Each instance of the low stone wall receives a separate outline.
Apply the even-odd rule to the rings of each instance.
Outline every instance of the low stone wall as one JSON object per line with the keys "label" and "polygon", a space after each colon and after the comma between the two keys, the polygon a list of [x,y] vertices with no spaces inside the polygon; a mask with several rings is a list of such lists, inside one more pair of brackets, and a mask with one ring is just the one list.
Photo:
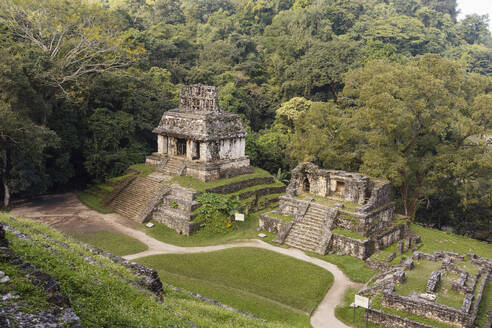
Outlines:
{"label": "low stone wall", "polygon": [[431,302],[423,299],[410,297],[411,296],[402,296],[394,292],[389,292],[385,289],[381,299],[382,305],[394,309],[401,310],[434,320],[459,327],[462,327],[467,320],[467,315],[460,310],[452,307]]}
{"label": "low stone wall", "polygon": [[389,246],[403,238],[407,227],[403,224],[394,227],[378,235],[374,238],[375,243],[374,244],[375,250],[381,250]]}
{"label": "low stone wall", "polygon": [[265,187],[257,190],[253,190],[242,193],[238,195],[239,199],[245,199],[250,197],[254,195],[257,197],[259,197],[272,194],[276,194],[285,192],[285,186],[279,186],[275,187]]}
{"label": "low stone wall", "polygon": [[367,315],[368,321],[378,324],[384,327],[397,328],[435,328],[435,327],[417,322],[406,318],[403,318],[397,315],[389,314],[379,310],[373,309],[367,309]]}
{"label": "low stone wall", "polygon": [[371,243],[369,240],[365,240],[365,241],[352,238],[345,236],[333,234],[331,241],[331,245],[330,245],[329,249],[336,252],[341,252],[351,256],[353,256],[364,260],[370,256],[371,252]]}
{"label": "low stone wall", "polygon": [[153,220],[163,224],[170,228],[174,230],[179,234],[187,235],[187,236],[191,235],[196,232],[200,229],[200,223],[187,221],[180,218],[167,215],[159,211],[155,211],[153,215]]}
{"label": "low stone wall", "polygon": [[274,177],[264,177],[262,178],[253,178],[233,183],[226,185],[216,187],[205,190],[207,192],[211,193],[226,194],[233,193],[252,186],[266,184],[270,184],[274,182]]}
{"label": "low stone wall", "polygon": [[277,233],[282,230],[284,226],[289,225],[287,224],[291,223],[278,218],[268,216],[267,214],[261,214],[259,218],[259,228],[268,232],[273,233]]}

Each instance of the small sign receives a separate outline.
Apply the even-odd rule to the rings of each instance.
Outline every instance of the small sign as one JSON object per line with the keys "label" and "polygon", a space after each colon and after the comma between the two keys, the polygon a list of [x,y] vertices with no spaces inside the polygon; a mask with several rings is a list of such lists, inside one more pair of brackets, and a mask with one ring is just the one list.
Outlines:
{"label": "small sign", "polygon": [[245,221],[245,217],[244,214],[240,213],[235,213],[235,221]]}
{"label": "small sign", "polygon": [[261,238],[265,238],[267,235],[263,233],[259,233],[258,236]]}
{"label": "small sign", "polygon": [[154,224],[150,222],[146,224],[146,227],[151,228],[155,225]]}
{"label": "small sign", "polygon": [[359,295],[355,295],[355,300],[354,302],[355,306],[356,306],[368,309],[369,307],[370,309],[370,298],[364,297]]}

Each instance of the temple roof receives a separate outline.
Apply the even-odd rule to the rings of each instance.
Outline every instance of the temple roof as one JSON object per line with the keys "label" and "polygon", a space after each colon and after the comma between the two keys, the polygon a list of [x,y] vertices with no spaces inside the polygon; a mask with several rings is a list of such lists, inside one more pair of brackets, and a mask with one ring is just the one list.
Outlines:
{"label": "temple roof", "polygon": [[218,106],[218,87],[199,85],[185,86],[180,89],[180,94],[179,107],[171,110],[164,113],[158,126],[152,131],[155,133],[180,138],[205,141],[246,137],[247,134],[241,122],[239,115],[226,112]]}

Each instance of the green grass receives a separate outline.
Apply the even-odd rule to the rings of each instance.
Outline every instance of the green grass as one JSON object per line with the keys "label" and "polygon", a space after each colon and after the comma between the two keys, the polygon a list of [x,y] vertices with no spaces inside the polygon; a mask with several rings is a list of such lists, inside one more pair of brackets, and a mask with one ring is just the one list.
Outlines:
{"label": "green grass", "polygon": [[156,269],[163,278],[173,284],[183,288],[192,290],[242,310],[247,311],[268,320],[283,321],[302,327],[309,326],[309,314],[315,309],[333,283],[333,277],[331,273],[312,264],[266,250],[253,248],[234,248],[209,253],[156,255],[138,259],[138,262]]}
{"label": "green grass", "polygon": [[[358,290],[353,288],[348,288],[344,295],[343,303],[337,306],[335,310],[335,316],[341,321],[347,325],[352,327],[361,328],[365,328],[366,326],[365,315],[364,317],[365,310],[362,308],[356,308],[355,313],[355,322],[354,319],[354,311],[350,304],[354,301],[354,297]],[[377,327],[382,327],[379,325],[375,324],[371,322],[368,322],[368,328]]]}
{"label": "green grass", "polygon": [[485,287],[479,309],[476,321],[475,323],[477,327],[484,328],[488,322],[488,312],[492,306],[492,282],[488,281]]}
{"label": "green grass", "polygon": [[441,267],[442,263],[432,261],[422,260],[420,261],[414,261],[415,266],[414,269],[405,271],[406,275],[406,281],[402,284],[397,284],[395,287],[396,294],[397,293],[404,296],[408,296],[411,292],[415,291],[419,293],[426,293],[426,285],[431,273],[438,270]]}
{"label": "green grass", "polygon": [[264,188],[275,187],[281,187],[285,185],[281,182],[275,181],[274,183],[268,184],[262,184],[249,187],[245,188],[233,193],[226,194],[226,196],[233,197],[238,196],[241,194],[252,191],[256,191]]}
{"label": "green grass", "polygon": [[332,230],[332,233],[348,237],[355,239],[362,240],[366,240],[369,239],[355,232],[351,232],[353,231],[338,229],[338,228]]}
{"label": "green grass", "polygon": [[477,255],[484,257],[492,258],[492,244],[488,244],[487,242],[480,241],[470,238],[434,229],[426,228],[412,223],[411,228],[413,232],[421,236],[424,245],[419,251],[427,253],[432,253],[436,251],[448,251],[461,254],[474,253]]}
{"label": "green grass", "polygon": [[440,286],[436,294],[438,297],[436,301],[437,303],[453,307],[459,309],[461,309],[463,302],[464,298],[464,294],[454,291],[451,288],[453,282],[459,278],[459,274],[449,272],[445,272],[442,276]]}
{"label": "green grass", "polygon": [[112,210],[106,206],[102,205],[102,200],[106,193],[103,193],[95,194],[89,191],[96,188],[92,187],[91,187],[83,191],[78,192],[77,195],[79,199],[83,204],[92,209],[100,213],[106,214],[112,212]]}
{"label": "green grass", "polygon": [[362,283],[366,283],[370,278],[376,274],[376,271],[370,269],[366,267],[364,262],[360,259],[347,255],[342,256],[334,254],[321,255],[313,252],[306,252],[309,256],[321,259],[335,265],[354,282]]}
{"label": "green grass", "polygon": [[138,253],[147,250],[148,248],[145,244],[135,239],[122,234],[109,231],[104,231],[87,232],[71,232],[69,235],[74,238],[83,242],[94,246],[98,248],[112,253],[116,255],[121,256]]}
{"label": "green grass", "polygon": [[192,177],[186,176],[180,176],[172,178],[172,182],[178,183],[181,186],[187,188],[191,188],[198,191],[203,192],[207,189],[230,184],[242,181],[253,178],[270,177],[271,175],[270,173],[262,169],[258,168],[254,168],[254,173],[250,174],[241,175],[226,179],[221,179],[205,182]]}
{"label": "green grass", "polygon": [[[91,254],[71,240],[43,225],[37,224],[27,220],[16,222],[9,220],[8,216],[0,213],[0,220],[15,226],[19,230],[29,234],[36,242],[22,240],[7,232],[7,237],[11,243],[10,247],[18,253],[24,259],[55,278],[60,285],[62,293],[70,298],[74,312],[80,317],[83,326],[88,328],[111,327],[190,327],[188,321],[192,322],[198,327],[215,327],[219,328],[234,327],[293,327],[285,321],[281,324],[273,322],[264,322],[250,319],[236,313],[193,298],[186,294],[167,290],[162,303],[156,301],[151,293],[132,286],[126,280],[135,282],[139,279],[129,270],[102,257]],[[82,255],[96,257],[104,266],[90,264]],[[42,235],[34,229],[44,232],[53,238],[67,244],[70,248],[65,247]],[[22,294],[23,297],[32,297],[27,294]],[[20,287],[18,291],[27,290]],[[47,249],[48,245],[54,252]],[[40,305],[43,299],[39,299]]]}
{"label": "green grass", "polygon": [[402,254],[398,253],[398,241],[397,241],[386,248],[378,252],[377,252],[370,257],[371,260],[379,261],[379,259],[383,260],[387,258],[390,254],[394,252],[396,255],[395,257],[392,261],[388,262],[384,262],[382,263],[387,263],[393,265],[399,264],[403,257],[411,257],[413,253],[412,251],[407,250]]}
{"label": "green grass", "polygon": [[270,211],[272,212],[268,212],[265,214],[271,217],[280,219],[284,221],[288,222],[292,221],[292,216],[287,216],[280,214],[276,212]]}
{"label": "green grass", "polygon": [[477,265],[471,263],[465,262],[454,262],[455,265],[462,269],[466,271],[470,274],[473,275],[477,275],[480,269]]}

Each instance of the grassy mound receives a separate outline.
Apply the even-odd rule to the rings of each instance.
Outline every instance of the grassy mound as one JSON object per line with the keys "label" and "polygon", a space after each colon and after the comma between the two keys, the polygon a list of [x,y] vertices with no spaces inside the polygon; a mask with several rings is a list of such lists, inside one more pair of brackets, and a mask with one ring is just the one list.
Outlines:
{"label": "grassy mound", "polygon": [[309,315],[317,306],[333,283],[333,277],[331,273],[316,266],[290,257],[262,249],[250,248],[234,248],[208,253],[188,254],[180,255],[176,254],[151,256],[136,260],[140,263],[156,269],[164,280],[169,281],[174,285],[192,290],[268,320],[281,321],[301,327],[309,326]]}
{"label": "grassy mound", "polygon": [[[287,323],[277,324],[250,319],[242,315],[193,298],[186,294],[172,291],[167,292],[162,303],[154,299],[153,294],[129,284],[138,279],[131,271],[122,266],[115,264],[104,257],[94,255],[71,240],[45,226],[26,220],[12,221],[6,215],[0,213],[0,220],[31,236],[35,241],[23,240],[8,232],[7,237],[11,243],[11,248],[25,260],[30,262],[41,270],[53,276],[60,284],[62,293],[70,299],[74,311],[80,318],[84,327],[190,327],[189,321],[199,327],[288,327]],[[38,299],[38,304],[42,305],[42,300],[36,291],[30,292],[29,287],[15,286],[8,284],[9,288],[13,289],[23,298]],[[0,270],[5,270],[16,277],[11,268],[6,269],[6,263],[0,263]],[[91,264],[84,256],[97,260],[101,265]],[[58,242],[64,242],[69,248],[65,247]]]}
{"label": "grassy mound", "polygon": [[149,249],[146,245],[135,239],[115,232],[100,230],[102,231],[86,232],[71,232],[70,236],[78,240],[114,254],[120,256],[128,255],[138,253]]}

